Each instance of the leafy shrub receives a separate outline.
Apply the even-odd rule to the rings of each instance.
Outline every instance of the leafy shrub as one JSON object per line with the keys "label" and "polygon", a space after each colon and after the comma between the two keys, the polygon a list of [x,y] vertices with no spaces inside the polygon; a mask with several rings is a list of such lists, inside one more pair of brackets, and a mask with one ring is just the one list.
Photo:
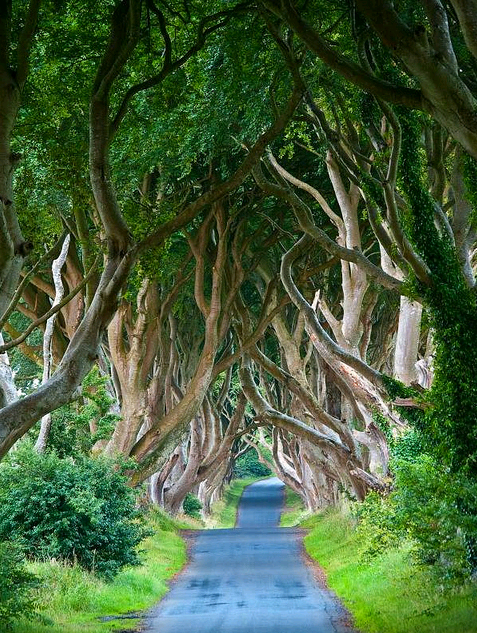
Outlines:
{"label": "leafy shrub", "polygon": [[25,569],[24,556],[19,546],[9,541],[0,542],[0,625],[7,628],[11,625],[12,621],[20,617],[30,618],[35,615],[36,603],[36,598],[33,591],[39,584],[39,580]]}
{"label": "leafy shrub", "polygon": [[408,461],[412,462],[418,460],[420,456],[424,451],[424,445],[425,441],[421,432],[416,428],[409,429],[401,436],[397,440],[393,440],[391,447],[391,455],[395,461]]}
{"label": "leafy shrub", "polygon": [[234,466],[234,474],[235,478],[265,477],[271,475],[272,473],[270,469],[262,464],[259,460],[255,450],[249,450],[237,459]]}
{"label": "leafy shrub", "polygon": [[[374,492],[369,493],[363,503],[356,505],[355,512],[358,519],[358,530],[362,544],[361,555],[364,560],[368,560],[405,540],[411,541],[414,546],[414,554],[418,562],[433,567],[442,581],[464,581],[477,572],[477,483],[462,473],[454,473],[428,455],[422,453],[418,458],[395,460],[393,466],[395,477],[394,491],[386,497]],[[407,458],[409,452],[403,451]]]}
{"label": "leafy shrub", "polygon": [[200,519],[200,510],[202,509],[202,505],[198,498],[189,492],[184,499],[183,504],[183,510],[185,514],[194,518]]}
{"label": "leafy shrub", "polygon": [[75,461],[71,458],[61,459],[54,453],[39,455],[28,446],[22,446],[0,465],[0,538],[11,538],[20,543],[25,554],[32,558],[56,558],[68,561],[76,561],[83,567],[107,578],[113,577],[123,566],[139,564],[135,548],[147,533],[138,522],[133,491],[126,484],[125,478],[113,469],[113,465],[110,461],[81,457]]}
{"label": "leafy shrub", "polygon": [[370,492],[362,503],[358,504],[355,509],[355,513],[358,519],[358,525],[357,529],[360,539],[361,544],[360,553],[362,560],[368,561],[385,552],[389,549],[398,545],[400,540],[400,530],[396,520],[396,510],[393,502],[391,498],[383,496],[376,492]]}
{"label": "leafy shrub", "polygon": [[416,462],[402,461],[395,464],[396,480],[396,490],[393,494],[396,510],[396,517],[403,531],[416,542],[419,561],[435,566],[441,576],[450,579],[464,579],[477,572],[477,483],[462,473],[453,473],[446,467],[438,463],[428,455],[422,455]]}

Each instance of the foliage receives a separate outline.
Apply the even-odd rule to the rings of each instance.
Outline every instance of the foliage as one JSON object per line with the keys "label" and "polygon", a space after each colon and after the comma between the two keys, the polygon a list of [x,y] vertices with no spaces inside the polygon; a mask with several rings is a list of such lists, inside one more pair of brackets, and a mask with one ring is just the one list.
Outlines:
{"label": "foliage", "polygon": [[38,593],[40,614],[50,623],[44,625],[40,622],[28,623],[23,621],[13,627],[13,633],[109,633],[113,630],[124,629],[124,620],[100,621],[101,617],[135,613],[152,606],[168,591],[168,582],[186,563],[186,544],[178,533],[179,528],[190,527],[183,523],[179,523],[164,512],[156,508],[145,514],[145,522],[152,535],[143,541],[139,555],[142,565],[123,569],[109,582],[75,564],[71,565],[57,560],[28,562],[28,568],[40,578],[41,586]]}
{"label": "foliage", "polygon": [[280,527],[293,527],[299,524],[303,519],[307,513],[303,500],[303,498],[286,485],[285,490],[285,507],[280,516]]}
{"label": "foliage", "polygon": [[443,587],[440,577],[433,573],[433,568],[425,565],[418,566],[411,564],[408,543],[403,543],[363,563],[361,552],[363,548],[362,535],[356,530],[353,518],[342,510],[336,508],[311,516],[300,525],[310,530],[304,540],[307,553],[326,571],[328,584],[344,602],[345,606],[351,611],[355,626],[361,630],[373,633],[477,633],[477,605],[475,583],[457,587],[451,586]]}
{"label": "foliage", "polygon": [[52,424],[47,446],[52,449],[61,457],[83,454],[87,455],[97,441],[109,438],[114,428],[115,423],[120,417],[111,411],[113,400],[107,388],[108,378],[100,373],[95,365],[85,378],[82,385],[82,394],[80,399],[56,410],[52,415]]}
{"label": "foliage", "polygon": [[393,504],[379,493],[372,491],[366,497],[363,503],[357,504],[354,508],[358,523],[357,529],[360,541],[360,554],[362,560],[368,561],[374,557],[381,554],[398,545],[400,541],[398,527],[396,523],[395,509]]}
{"label": "foliage", "polygon": [[198,498],[194,494],[188,493],[184,499],[182,506],[185,514],[194,518],[200,519],[200,510],[202,509],[202,505]]}
{"label": "foliage", "polygon": [[425,441],[421,432],[416,429],[412,428],[406,430],[406,432],[397,439],[393,441],[391,447],[391,454],[394,460],[405,461],[415,461],[424,451]]}
{"label": "foliage", "polygon": [[28,571],[25,565],[24,555],[18,545],[10,541],[0,542],[0,626],[10,627],[12,621],[20,617],[31,618],[36,614],[37,604],[37,599],[33,590],[39,586],[39,580],[35,575]]}
{"label": "foliage", "polygon": [[477,472],[477,418],[474,404],[477,398],[477,381],[474,369],[477,364],[477,302],[475,293],[466,283],[460,267],[455,247],[445,232],[440,234],[434,221],[435,202],[429,193],[423,178],[425,171],[425,160],[421,148],[422,127],[419,115],[399,109],[403,141],[400,165],[400,185],[408,201],[409,209],[405,222],[407,232],[417,251],[429,268],[431,279],[430,286],[421,289],[429,310],[431,325],[434,329],[435,357],[435,375],[430,397],[432,405],[426,415],[426,430],[429,440],[429,447],[455,471],[465,469],[471,472]]}
{"label": "foliage", "polygon": [[388,497],[373,491],[369,493],[363,503],[355,504],[354,514],[358,520],[357,531],[360,542],[362,560],[367,561],[405,542],[413,543],[413,554],[417,563],[430,566],[441,579],[447,582],[461,582],[470,578],[477,571],[477,483],[462,473],[456,474],[424,452],[416,455],[420,445],[412,431],[408,440],[403,442],[399,450],[400,458],[394,458],[392,466],[395,476],[393,492]]}
{"label": "foliage", "polygon": [[261,477],[269,476],[272,474],[271,470],[260,462],[255,450],[249,450],[239,457],[234,464],[234,477],[238,478]]}
{"label": "foliage", "polygon": [[434,566],[441,577],[451,580],[462,580],[468,578],[477,571],[477,483],[462,473],[456,474],[427,455],[423,455],[416,461],[400,461],[395,465],[396,479],[396,489],[392,497],[398,524],[405,535],[413,539],[417,545],[416,552],[419,560]]}
{"label": "foliage", "polygon": [[111,578],[124,566],[138,564],[139,560],[135,548],[147,533],[138,521],[133,491],[126,485],[125,477],[113,469],[113,464],[106,460],[81,457],[75,461],[70,458],[62,459],[52,452],[39,456],[29,446],[23,445],[0,466],[0,538],[15,538],[29,558],[57,558],[72,563],[76,561],[83,567],[107,578]]}

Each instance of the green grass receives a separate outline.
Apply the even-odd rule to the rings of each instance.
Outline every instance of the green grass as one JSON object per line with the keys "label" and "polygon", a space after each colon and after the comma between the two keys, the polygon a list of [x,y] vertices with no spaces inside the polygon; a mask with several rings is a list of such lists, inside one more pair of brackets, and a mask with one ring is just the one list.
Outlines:
{"label": "green grass", "polygon": [[[168,582],[186,563],[186,544],[179,534],[180,529],[204,529],[204,522],[185,517],[176,520],[157,508],[150,512],[148,523],[155,533],[142,543],[141,566],[126,569],[118,574],[113,582],[107,583],[76,565],[71,566],[55,561],[29,563],[28,568],[40,578],[42,586],[38,593],[41,620],[31,622],[19,621],[13,626],[12,633],[106,633],[126,629],[130,630],[139,626],[139,621],[119,619],[101,623],[101,617],[140,612],[154,605],[168,590]],[[234,527],[238,504],[244,488],[257,479],[233,480],[226,490],[223,499],[214,505],[212,518],[208,522],[207,527]]]}
{"label": "green grass", "polygon": [[13,628],[13,633],[104,633],[126,628],[131,629],[138,623],[133,620],[113,620],[105,623],[97,621],[99,617],[123,614],[148,608],[158,601],[168,591],[167,581],[175,575],[183,566],[186,560],[186,546],[184,540],[178,535],[178,528],[191,526],[187,523],[177,522],[158,510],[151,512],[150,524],[155,534],[144,541],[142,557],[144,564],[138,567],[129,568],[119,573],[112,583],[105,583],[93,575],[76,566],[71,567],[58,562],[33,563],[29,565],[30,569],[41,578],[44,585],[39,594],[41,616],[50,623],[33,622],[29,623],[19,621]]}
{"label": "green grass", "polygon": [[409,546],[391,550],[366,564],[361,562],[359,553],[360,543],[351,520],[337,510],[331,510],[313,516],[302,522],[301,526],[311,530],[304,540],[307,551],[325,569],[330,587],[342,598],[345,605],[354,615],[356,626],[364,633],[477,633],[477,589],[475,585],[453,590],[444,590],[430,569],[413,565],[410,560]]}
{"label": "green grass", "polygon": [[[126,569],[118,574],[113,582],[107,583],[76,565],[72,566],[56,561],[28,563],[28,568],[40,578],[42,586],[38,593],[41,620],[32,622],[19,621],[13,626],[12,633],[108,633],[113,631],[136,628],[140,623],[133,619],[121,619],[104,622],[98,621],[101,617],[140,612],[154,605],[168,590],[168,582],[186,563],[186,544],[179,534],[180,529],[203,529],[204,523],[185,516],[177,520],[158,509],[150,511],[148,523],[155,533],[141,544],[143,565]],[[235,526],[238,503],[244,488],[258,479],[233,480],[226,490],[223,499],[214,505],[212,517],[207,523],[207,527],[229,528]]]}
{"label": "green grass", "polygon": [[285,507],[281,515],[280,522],[280,527],[293,527],[298,525],[306,516],[307,512],[302,499],[297,493],[287,486],[285,489]]}
{"label": "green grass", "polygon": [[249,485],[260,479],[256,478],[246,478],[244,479],[234,479],[226,488],[223,497],[213,505],[211,515],[206,522],[206,528],[232,528],[235,526],[239,501],[244,489]]}

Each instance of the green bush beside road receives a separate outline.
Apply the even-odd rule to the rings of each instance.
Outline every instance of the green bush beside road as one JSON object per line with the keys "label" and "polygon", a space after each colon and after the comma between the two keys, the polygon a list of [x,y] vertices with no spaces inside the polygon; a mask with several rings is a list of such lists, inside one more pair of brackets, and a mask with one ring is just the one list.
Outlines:
{"label": "green bush beside road", "polygon": [[[121,615],[135,613],[140,617],[141,611],[154,605],[168,590],[168,582],[186,563],[186,544],[179,534],[179,529],[189,527],[186,523],[178,522],[159,510],[154,510],[147,516],[147,524],[153,534],[143,541],[139,555],[141,565],[125,568],[117,574],[113,580],[108,582],[76,564],[71,565],[55,560],[28,563],[27,569],[37,577],[41,584],[35,595],[38,608],[37,615],[41,616],[40,620],[31,614],[17,621],[12,628],[12,633],[108,633],[115,630],[133,629],[141,620],[121,619]],[[100,618],[109,618],[105,622]]]}
{"label": "green bush beside road", "polygon": [[135,494],[126,481],[110,461],[79,456],[75,459],[69,457],[61,458],[54,452],[39,454],[28,445],[23,445],[16,451],[11,453],[0,466],[0,539],[15,541],[28,558],[39,560],[53,559],[75,563],[107,579],[113,578],[122,567],[139,563],[136,548],[147,534],[135,509]]}

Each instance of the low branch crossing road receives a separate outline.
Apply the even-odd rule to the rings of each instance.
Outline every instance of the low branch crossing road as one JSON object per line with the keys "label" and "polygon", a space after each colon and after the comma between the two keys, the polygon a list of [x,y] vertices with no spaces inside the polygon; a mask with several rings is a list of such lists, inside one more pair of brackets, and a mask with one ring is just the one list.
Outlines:
{"label": "low branch crossing road", "polygon": [[283,484],[275,478],[257,482],[245,489],[240,503],[237,528],[201,531],[196,534],[191,552],[191,561],[185,570],[173,584],[171,590],[151,614],[146,627],[147,633],[351,633],[346,623],[346,615],[336,598],[317,584],[309,567],[305,564],[301,549],[299,533],[294,529],[277,528],[283,501]]}

